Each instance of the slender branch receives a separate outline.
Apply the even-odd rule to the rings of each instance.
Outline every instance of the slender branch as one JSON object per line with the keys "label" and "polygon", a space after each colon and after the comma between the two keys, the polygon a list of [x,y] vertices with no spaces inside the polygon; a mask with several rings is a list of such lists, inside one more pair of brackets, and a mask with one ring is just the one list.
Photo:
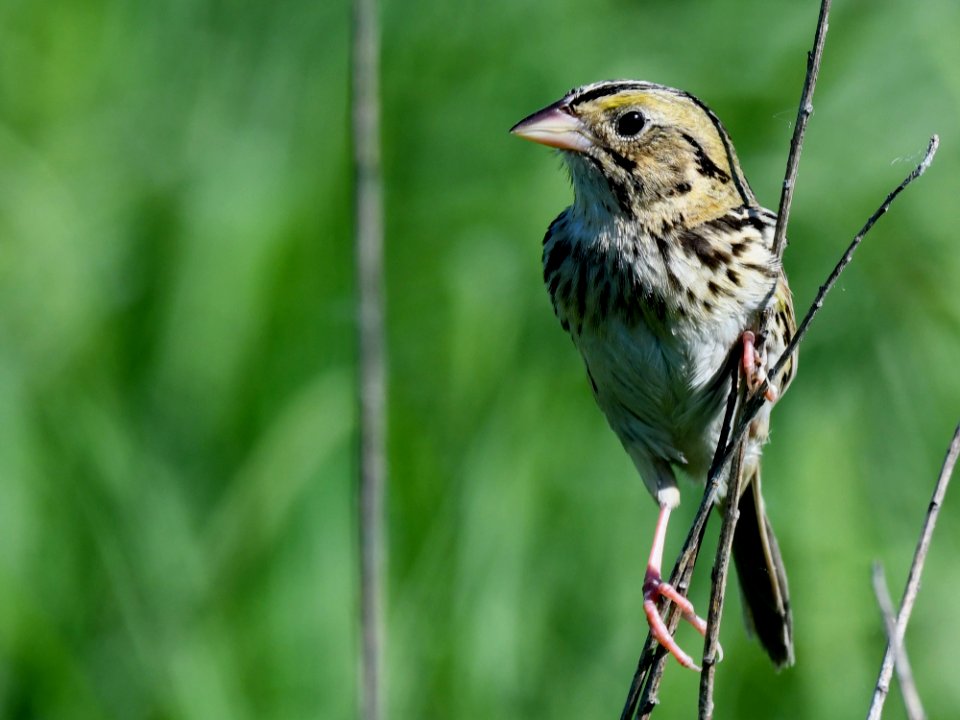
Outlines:
{"label": "slender branch", "polygon": [[788,360],[794,355],[805,336],[812,321],[822,307],[826,296],[835,285],[843,271],[849,264],[855,251],[880,217],[888,211],[893,202],[902,191],[925,172],[932,162],[939,146],[939,137],[935,135],[930,138],[927,150],[922,160],[897,188],[890,192],[874,213],[869,218],[853,240],[825,282],[821,287],[793,337],[764,382],[748,397],[742,420],[735,429],[721,457],[724,463],[729,458],[734,448],[747,432],[750,422],[764,404],[766,391],[771,383],[776,384]]}
{"label": "slender branch", "polygon": [[820,288],[810,309],[798,327],[794,337],[774,367],[772,375],[777,377],[805,334],[811,321],[822,307],[825,296],[834,287],[840,275],[852,259],[854,253],[864,238],[880,217],[886,213],[898,195],[908,186],[928,169],[933,160],[939,146],[939,136],[934,134],[930,139],[924,158],[900,184],[897,188],[890,192],[878,208],[870,217],[855,237],[826,281]]}
{"label": "slender branch", "polygon": [[714,708],[713,698],[715,682],[715,671],[718,660],[718,653],[722,657],[718,640],[734,534],[739,517],[738,502],[742,489],[743,481],[743,464],[746,444],[745,440],[737,446],[728,478],[727,503],[717,549],[712,581],[711,596],[704,647],[700,683],[698,719],[703,720],[712,720]]}
{"label": "slender branch", "polygon": [[[813,96],[818,78],[825,44],[831,0],[821,0],[820,9],[812,48],[807,54],[807,69],[796,118],[786,165],[772,243],[772,249],[775,256],[781,264],[786,244],[787,231],[804,138],[808,122],[813,113]],[[765,343],[773,313],[772,302],[762,312],[756,326],[758,343],[758,347],[762,349]]]}
{"label": "slender branch", "polygon": [[[905,642],[896,646],[895,659],[895,667],[897,672],[905,707],[909,720],[925,720],[926,716],[916,686],[906,649]],[[875,595],[883,618],[886,635],[889,640],[894,640],[896,633],[896,615],[883,567],[880,562],[875,562],[873,566],[872,579]]]}
{"label": "slender branch", "polygon": [[867,716],[868,720],[879,720],[889,688],[897,648],[902,647],[905,633],[919,589],[920,579],[929,549],[933,532],[945,494],[960,454],[960,424],[955,431],[939,475],[925,519],[908,577],[893,635],[889,638],[869,711]]}
{"label": "slender branch", "polygon": [[383,276],[383,216],[379,113],[379,36],[376,0],[353,0],[352,122],[355,180],[355,240],[358,304],[358,326],[360,470],[359,505],[361,662],[360,700],[362,717],[366,720],[378,720],[382,717],[383,587],[384,543],[383,510],[386,479],[385,426],[385,370]]}
{"label": "slender branch", "polygon": [[[721,473],[734,450],[745,437],[750,424],[765,402],[765,393],[771,382],[777,382],[786,362],[797,350],[814,318],[822,307],[826,295],[832,289],[866,235],[904,189],[927,170],[932,162],[939,144],[939,139],[935,134],[931,139],[923,160],[884,200],[855,237],[825,282],[820,288],[797,331],[766,380],[746,400],[738,421],[729,434],[729,438],[724,443],[725,431],[721,436],[699,508],[671,576],[671,582],[682,592],[686,591],[700,547],[708,515],[718,497]],[[653,642],[652,637],[648,634],[620,719],[627,720],[635,716],[643,720],[655,709],[660,681],[665,665],[665,652]],[[671,605],[665,621],[673,633],[679,617]],[[730,426],[725,417],[725,428]]]}
{"label": "slender branch", "polygon": [[831,0],[822,0],[812,49],[808,54],[806,75],[791,143],[778,211],[778,215],[772,247],[774,253],[778,258],[782,257],[786,242],[786,231],[795,187],[803,141],[808,121],[813,112],[812,100],[820,68],[827,29]]}

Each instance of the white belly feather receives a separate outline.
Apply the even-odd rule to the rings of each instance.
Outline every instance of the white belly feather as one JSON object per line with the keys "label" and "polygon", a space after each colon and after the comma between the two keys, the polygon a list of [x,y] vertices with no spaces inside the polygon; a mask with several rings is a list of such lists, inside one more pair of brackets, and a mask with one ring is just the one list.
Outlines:
{"label": "white belly feather", "polygon": [[643,323],[628,327],[614,317],[604,327],[596,329],[587,327],[573,339],[583,357],[595,387],[597,402],[643,476],[652,480],[649,462],[659,460],[681,467],[694,478],[702,481],[708,471],[717,440],[728,384],[718,378],[729,352],[741,331],[742,323],[732,319],[722,329],[714,326],[710,334],[702,333],[692,326],[674,328],[675,333],[660,335]]}

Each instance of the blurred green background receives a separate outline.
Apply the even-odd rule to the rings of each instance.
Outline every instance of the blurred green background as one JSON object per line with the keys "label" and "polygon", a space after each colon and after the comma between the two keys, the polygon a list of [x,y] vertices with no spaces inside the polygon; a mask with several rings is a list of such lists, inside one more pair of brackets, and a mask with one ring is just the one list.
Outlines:
{"label": "blurred green background", "polygon": [[[348,89],[349,9],[345,2],[4,0],[0,8],[0,712],[3,718],[352,718],[356,712],[355,372]],[[610,718],[618,716],[645,632],[640,584],[656,509],[591,399],[579,358],[553,318],[540,278],[540,238],[572,194],[555,156],[506,134],[511,124],[584,82],[620,76],[653,80],[694,91],[724,119],[759,198],[774,208],[817,11],[816,2],[385,2],[382,7],[390,406],[388,710],[394,718]],[[870,584],[870,562],[882,559],[898,596],[939,464],[960,411],[960,257],[957,233],[960,166],[960,7],[952,0],[915,3],[836,2],[799,181],[786,260],[799,309],[804,307],[864,218],[919,159],[931,132],[942,133],[942,149],[933,167],[879,223],[810,332],[792,391],[777,408],[765,469],[767,501],[790,573],[799,663],[778,676],[742,630],[737,593],[730,594],[718,683],[718,717],[810,718],[863,716],[879,664],[884,639]],[[908,638],[919,689],[932,718],[953,716],[960,701],[954,666],[960,630],[960,504],[955,492],[945,508]],[[670,665],[660,718],[693,716],[697,677]],[[675,554],[700,492],[688,485],[667,548]],[[690,593],[701,609],[707,603],[709,554]],[[698,638],[685,626],[679,641],[696,652]],[[895,690],[886,717],[904,716]]]}

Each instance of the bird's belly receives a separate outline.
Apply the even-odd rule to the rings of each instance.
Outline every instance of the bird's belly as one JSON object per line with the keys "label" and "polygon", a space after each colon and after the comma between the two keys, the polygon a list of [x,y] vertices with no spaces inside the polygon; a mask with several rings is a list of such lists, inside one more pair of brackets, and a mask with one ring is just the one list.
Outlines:
{"label": "bird's belly", "polygon": [[694,476],[704,476],[712,459],[728,385],[720,373],[737,332],[728,342],[723,333],[712,339],[692,330],[656,331],[643,323],[628,326],[615,320],[596,330],[587,329],[574,339],[585,361],[597,401],[612,428],[632,457],[640,453],[678,465]]}

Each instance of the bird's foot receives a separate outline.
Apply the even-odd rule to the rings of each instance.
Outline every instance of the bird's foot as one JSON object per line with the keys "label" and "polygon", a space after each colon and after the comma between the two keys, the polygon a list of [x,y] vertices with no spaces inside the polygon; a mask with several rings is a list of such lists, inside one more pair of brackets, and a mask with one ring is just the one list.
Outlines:
{"label": "bird's foot", "polygon": [[[766,353],[756,351],[756,336],[752,331],[746,330],[742,336],[743,349],[742,360],[742,365],[745,375],[748,389],[753,393],[767,380],[766,369]],[[779,390],[774,384],[768,382],[764,397],[772,403],[777,401],[779,394]]]}
{"label": "bird's foot", "polygon": [[[653,636],[681,665],[699,672],[700,668],[687,653],[682,650],[671,635],[657,608],[657,599],[663,597],[674,603],[680,611],[683,618],[691,624],[702,636],[706,636],[707,622],[696,614],[692,603],[671,584],[663,580],[659,571],[654,568],[648,568],[643,586],[644,610]],[[718,654],[722,659],[722,651],[718,647]]]}

